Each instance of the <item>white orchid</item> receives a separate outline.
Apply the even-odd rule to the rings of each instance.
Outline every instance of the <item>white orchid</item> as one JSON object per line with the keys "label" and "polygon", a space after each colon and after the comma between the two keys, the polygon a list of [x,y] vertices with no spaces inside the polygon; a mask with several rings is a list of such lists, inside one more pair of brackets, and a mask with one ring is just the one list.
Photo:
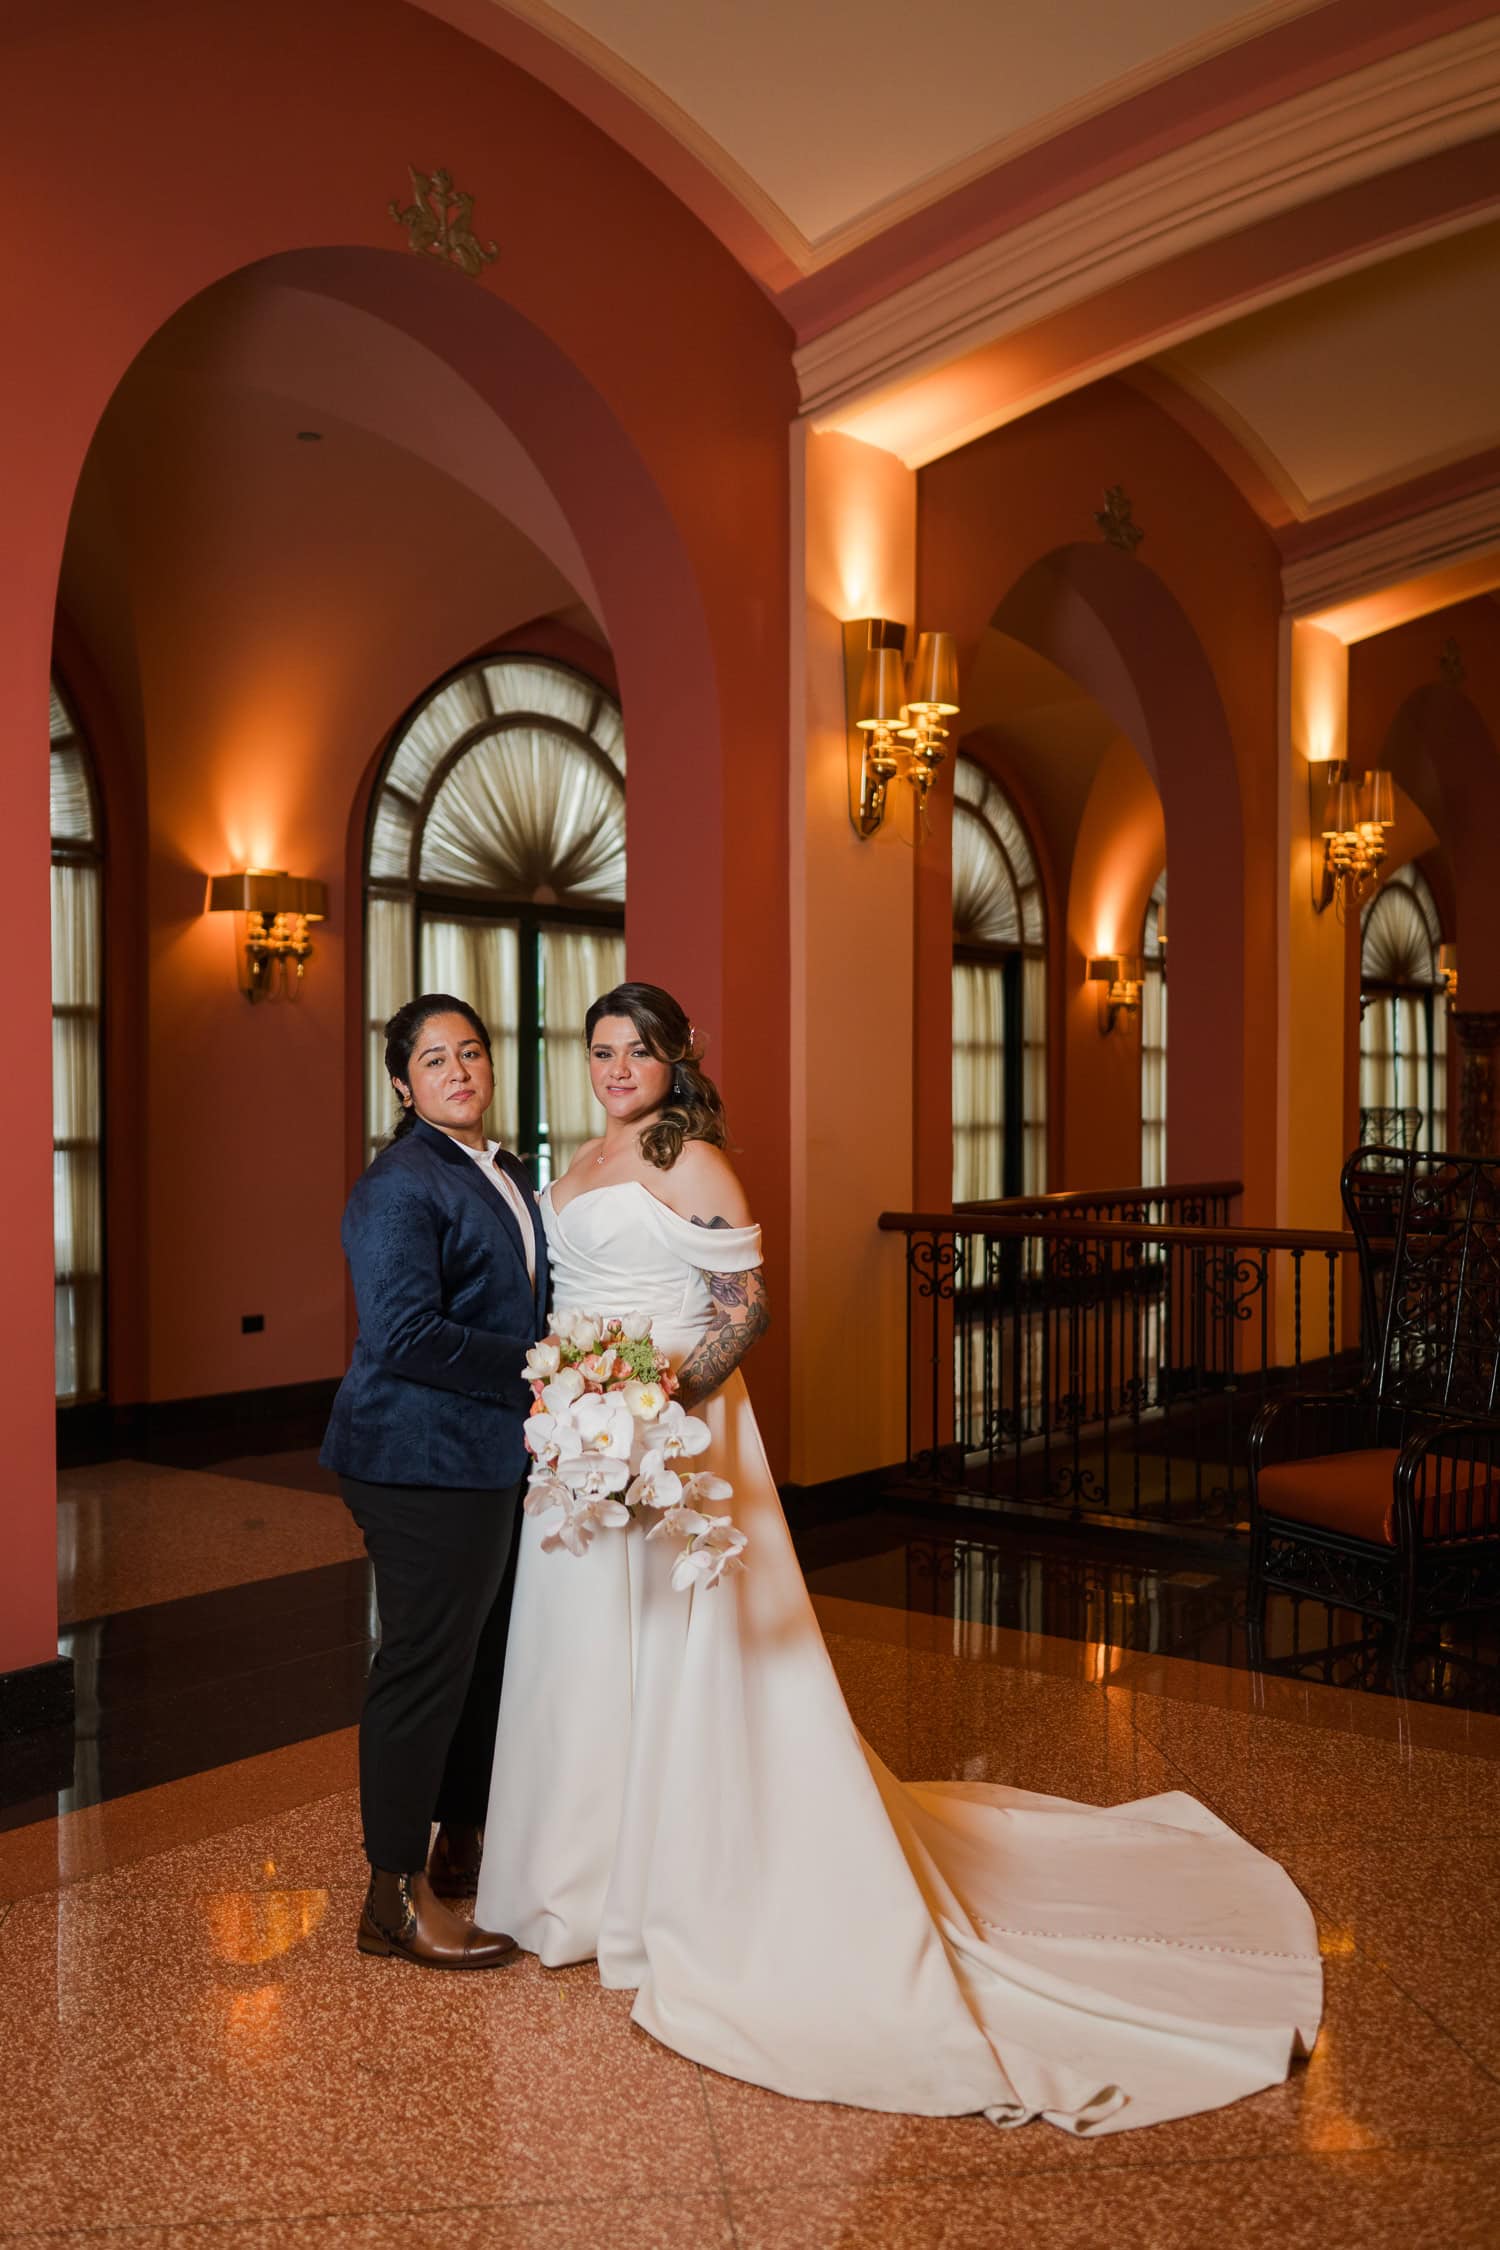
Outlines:
{"label": "white orchid", "polygon": [[630,1523],[629,1512],[619,1501],[606,1494],[566,1508],[560,1507],[550,1512],[543,1522],[540,1544],[543,1552],[552,1552],[562,1547],[576,1556],[584,1554],[599,1530],[605,1528],[617,1528]]}
{"label": "white orchid", "polygon": [[554,1474],[538,1471],[532,1473],[522,1502],[525,1512],[534,1516],[544,1517],[554,1511],[567,1512],[573,1505],[574,1496],[571,1487]]}
{"label": "white orchid", "polygon": [[570,1419],[544,1412],[529,1417],[524,1426],[524,1442],[536,1460],[547,1469],[555,1469],[560,1461],[577,1457],[583,1451],[583,1440]]}
{"label": "white orchid", "polygon": [[654,1422],[664,1411],[668,1402],[666,1391],[660,1383],[630,1378],[624,1385],[623,1396],[633,1417],[640,1422]]}
{"label": "white orchid", "polygon": [[561,1344],[551,1339],[546,1339],[533,1345],[528,1352],[523,1368],[523,1375],[528,1382],[545,1382],[557,1375],[561,1366]]}
{"label": "white orchid", "polygon": [[686,1544],[708,1530],[713,1520],[688,1506],[679,1503],[667,1507],[660,1520],[646,1535],[649,1540],[659,1538],[676,1539]]}
{"label": "white orchid", "polygon": [[664,1460],[696,1455],[706,1450],[711,1441],[711,1434],[707,1423],[689,1414],[674,1400],[660,1415],[653,1430],[653,1447],[642,1464],[643,1471],[656,1454]]}
{"label": "white orchid", "polygon": [[683,1492],[682,1482],[672,1471],[661,1468],[649,1476],[643,1473],[636,1477],[627,1494],[627,1503],[632,1507],[647,1507],[660,1510],[671,1510],[679,1507]]}
{"label": "white orchid", "polygon": [[583,1377],[574,1368],[563,1368],[543,1387],[542,1402],[547,1413],[560,1418],[565,1417],[574,1402],[582,1396],[586,1388]]}
{"label": "white orchid", "polygon": [[570,1417],[580,1436],[585,1454],[613,1457],[628,1462],[634,1444],[635,1422],[622,1392],[590,1393],[578,1402]]}
{"label": "white orchid", "polygon": [[714,1521],[679,1554],[672,1567],[671,1581],[675,1590],[684,1591],[699,1585],[706,1591],[717,1585],[724,1576],[743,1569],[742,1553],[747,1543],[746,1535],[726,1517]]}
{"label": "white orchid", "polygon": [[[561,1463],[557,1474],[575,1496],[575,1505],[608,1501],[630,1481],[629,1465],[623,1460],[593,1455]],[[609,1519],[613,1521],[627,1520],[621,1517]]]}
{"label": "white orchid", "polygon": [[725,1480],[706,1471],[698,1471],[691,1474],[681,1480],[684,1501],[694,1506],[701,1502],[712,1503],[730,1499],[733,1495],[733,1486]]}

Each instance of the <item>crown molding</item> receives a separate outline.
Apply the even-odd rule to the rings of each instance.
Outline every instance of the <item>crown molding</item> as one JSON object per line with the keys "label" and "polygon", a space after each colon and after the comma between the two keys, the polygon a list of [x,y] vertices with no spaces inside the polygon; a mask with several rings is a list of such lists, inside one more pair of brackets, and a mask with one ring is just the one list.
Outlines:
{"label": "crown molding", "polygon": [[841,412],[1180,255],[1500,127],[1500,20],[1490,17],[1214,131],[989,242],[802,345],[794,356],[805,416],[835,425]]}
{"label": "crown molding", "polygon": [[1283,608],[1291,617],[1308,617],[1359,598],[1500,549],[1500,483],[1346,540],[1282,565]]}

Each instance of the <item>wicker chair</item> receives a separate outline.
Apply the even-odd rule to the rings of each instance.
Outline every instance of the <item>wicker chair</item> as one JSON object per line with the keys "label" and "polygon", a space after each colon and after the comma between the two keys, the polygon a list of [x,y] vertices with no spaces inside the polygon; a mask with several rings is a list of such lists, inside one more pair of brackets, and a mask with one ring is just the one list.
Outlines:
{"label": "wicker chair", "polygon": [[1500,1163],[1434,1152],[1361,1148],[1345,1167],[1341,1191],[1359,1244],[1367,1320],[1380,1301],[1379,1344],[1357,1389],[1342,1394],[1288,1394],[1263,1408],[1251,1433],[1250,1625],[1253,1654],[1262,1650],[1266,1597],[1272,1587],[1326,1601],[1393,1626],[1392,1670],[1399,1686],[1407,1672],[1414,1628],[1500,1602]]}

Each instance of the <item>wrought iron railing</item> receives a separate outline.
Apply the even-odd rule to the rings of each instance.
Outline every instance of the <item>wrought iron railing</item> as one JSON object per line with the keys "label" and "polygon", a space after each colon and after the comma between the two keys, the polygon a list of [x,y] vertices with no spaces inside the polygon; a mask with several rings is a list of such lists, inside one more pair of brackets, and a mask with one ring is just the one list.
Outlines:
{"label": "wrought iron railing", "polygon": [[1105,1218],[1025,1205],[882,1215],[880,1226],[906,1237],[906,1487],[989,1506],[1028,1505],[1048,1512],[1241,1533],[1247,1523],[1249,1426],[1264,1399],[1286,1385],[1354,1381],[1360,1362],[1360,1297],[1353,1283],[1353,1235],[1176,1222],[1158,1217]]}
{"label": "wrought iron railing", "polygon": [[1216,1181],[1183,1185],[1057,1191],[1036,1196],[962,1202],[954,1206],[955,1215],[983,1214],[1001,1217],[1031,1216],[1082,1221],[1105,1219],[1117,1222],[1165,1223],[1180,1225],[1223,1225],[1229,1222],[1233,1205],[1244,1190],[1240,1181]]}

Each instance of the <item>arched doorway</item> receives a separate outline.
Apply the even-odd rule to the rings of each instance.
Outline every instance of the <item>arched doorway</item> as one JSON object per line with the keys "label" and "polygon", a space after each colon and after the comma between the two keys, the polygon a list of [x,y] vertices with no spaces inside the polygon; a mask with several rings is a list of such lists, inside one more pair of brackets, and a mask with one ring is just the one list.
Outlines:
{"label": "arched doorway", "polygon": [[1147,565],[1108,546],[1078,544],[1057,549],[1028,568],[992,613],[991,631],[1036,651],[1094,700],[1137,752],[1160,796],[1174,887],[1173,1055],[1167,1062],[1168,1174],[1181,1181],[1244,1177],[1246,999],[1244,831],[1234,747],[1218,684],[1193,627],[1170,589]]}

